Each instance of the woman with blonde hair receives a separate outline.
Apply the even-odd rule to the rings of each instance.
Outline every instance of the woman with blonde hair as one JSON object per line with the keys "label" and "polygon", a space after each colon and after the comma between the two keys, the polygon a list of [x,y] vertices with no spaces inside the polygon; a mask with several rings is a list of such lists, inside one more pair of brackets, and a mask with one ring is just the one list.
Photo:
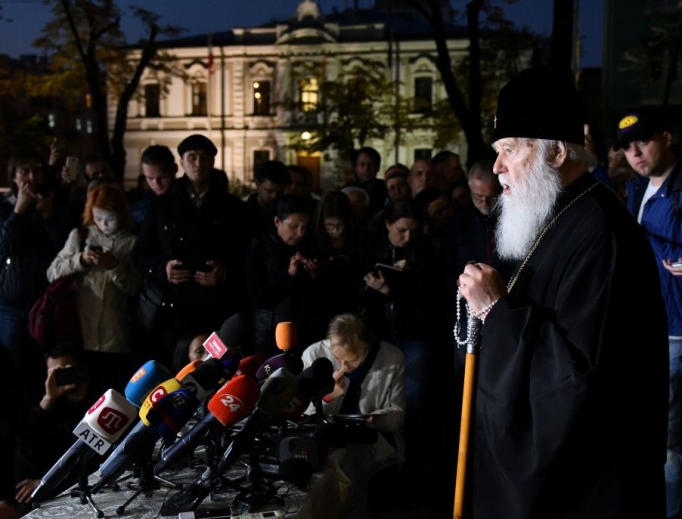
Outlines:
{"label": "woman with blonde hair", "polygon": [[77,305],[83,343],[94,378],[106,389],[110,387],[121,388],[134,368],[131,358],[131,348],[130,331],[132,320],[129,310],[129,298],[136,295],[139,285],[139,276],[132,260],[132,251],[137,237],[129,230],[134,224],[123,190],[116,185],[106,184],[97,187],[88,193],[83,218],[84,232],[79,228],[72,230],[64,247],[49,267],[47,275],[50,282],[75,273],[77,284]]}

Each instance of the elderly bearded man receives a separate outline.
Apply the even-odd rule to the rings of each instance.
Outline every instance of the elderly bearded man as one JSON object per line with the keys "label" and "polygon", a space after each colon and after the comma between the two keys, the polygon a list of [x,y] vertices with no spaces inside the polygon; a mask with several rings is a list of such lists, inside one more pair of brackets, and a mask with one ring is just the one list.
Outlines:
{"label": "elderly bearded man", "polygon": [[476,401],[473,464],[473,510],[475,519],[566,518],[665,518],[663,469],[666,457],[668,363],[665,312],[659,287],[655,259],[642,231],[613,192],[586,173],[581,102],[574,87],[557,79],[546,67],[526,70],[504,86],[499,95],[494,140],[497,159],[493,168],[504,188],[496,233],[497,253],[519,263],[507,286],[492,267],[480,263],[467,266],[458,281],[472,313],[483,320]]}

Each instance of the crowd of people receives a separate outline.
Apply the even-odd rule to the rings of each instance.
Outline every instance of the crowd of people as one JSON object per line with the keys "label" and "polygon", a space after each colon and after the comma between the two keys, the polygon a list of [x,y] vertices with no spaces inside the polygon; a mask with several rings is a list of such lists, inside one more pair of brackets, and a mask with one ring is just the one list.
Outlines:
{"label": "crowd of people", "polygon": [[[26,504],[41,475],[71,443],[66,431],[98,393],[110,388],[121,390],[137,367],[150,358],[177,369],[202,354],[202,342],[229,318],[238,314],[246,329],[242,343],[227,345],[269,357],[278,353],[274,332],[278,322],[293,321],[299,333],[295,350],[308,364],[321,355],[334,362],[336,387],[324,402],[328,412],[384,412],[373,421],[382,432],[382,444],[414,473],[438,486],[447,503],[452,493],[464,359],[453,335],[459,294],[484,325],[476,409],[473,483],[469,503],[475,517],[625,517],[644,505],[633,486],[638,470],[660,484],[650,496],[652,518],[667,504],[668,517],[678,517],[682,509],[682,453],[679,410],[682,339],[682,249],[679,164],[666,123],[646,110],[634,111],[622,120],[607,165],[600,165],[585,134],[578,95],[541,68],[524,72],[500,91],[494,141],[497,158],[483,158],[464,172],[458,155],[446,150],[410,165],[392,164],[380,179],[381,155],[369,146],[352,151],[353,179],[339,189],[313,195],[311,173],[299,166],[269,160],[255,170],[255,190],[245,201],[230,193],[227,174],[215,167],[216,147],[205,135],[190,135],[173,151],[157,144],[147,148],[140,159],[145,189],[126,192],[102,159],[87,159],[79,176],[72,176],[57,145],[46,163],[37,154],[15,155],[8,164],[10,191],[0,202],[0,343],[7,377],[16,389],[0,422],[2,466],[15,468],[0,475],[0,499]],[[80,335],[72,344],[54,340],[42,352],[29,333],[29,312],[49,283],[69,276],[74,280]],[[54,371],[77,365],[81,377],[57,386]],[[630,421],[632,404],[647,397],[646,418]],[[669,409],[668,452],[664,485],[665,417]],[[647,444],[633,455],[628,441]],[[580,467],[583,482],[569,481]],[[634,385],[647,388],[637,397]]]}

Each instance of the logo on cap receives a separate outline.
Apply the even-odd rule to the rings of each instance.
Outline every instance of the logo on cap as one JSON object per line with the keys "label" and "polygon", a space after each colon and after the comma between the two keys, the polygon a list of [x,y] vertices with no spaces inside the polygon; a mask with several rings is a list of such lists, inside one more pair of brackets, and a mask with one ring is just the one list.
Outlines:
{"label": "logo on cap", "polygon": [[620,121],[618,126],[620,130],[622,130],[630,127],[638,122],[638,117],[634,115],[629,115],[625,117]]}

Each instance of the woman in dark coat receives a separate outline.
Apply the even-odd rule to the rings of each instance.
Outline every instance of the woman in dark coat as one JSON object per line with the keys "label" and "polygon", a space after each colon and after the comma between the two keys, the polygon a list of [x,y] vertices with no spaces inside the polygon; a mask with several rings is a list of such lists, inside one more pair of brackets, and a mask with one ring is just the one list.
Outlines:
{"label": "woman in dark coat", "polygon": [[252,311],[254,351],[267,357],[280,353],[275,344],[275,330],[278,322],[291,321],[297,326],[299,352],[308,345],[324,337],[325,327],[316,316],[317,279],[319,275],[319,265],[310,242],[306,237],[310,221],[309,206],[297,195],[282,195],[277,201],[274,220],[275,228],[268,231],[252,242],[247,252],[246,271],[246,288]]}
{"label": "woman in dark coat", "polygon": [[340,191],[330,191],[319,202],[316,213],[314,229],[321,270],[320,275],[321,312],[326,326],[338,314],[357,311],[362,291],[365,285],[362,279],[367,260],[367,252],[353,216],[352,206],[347,196]]}
{"label": "woman in dark coat", "polygon": [[432,245],[422,232],[423,216],[418,206],[411,200],[402,200],[389,203],[385,211],[384,231],[379,237],[373,253],[373,268],[363,277],[366,287],[363,297],[365,315],[377,337],[397,346],[405,354],[407,379],[406,387],[407,403],[406,437],[407,443],[407,459],[424,461],[429,456],[424,454],[429,440],[422,436],[423,420],[428,413],[430,398],[438,355],[431,352],[434,334],[438,324],[437,309],[440,299],[438,287],[437,265]]}

